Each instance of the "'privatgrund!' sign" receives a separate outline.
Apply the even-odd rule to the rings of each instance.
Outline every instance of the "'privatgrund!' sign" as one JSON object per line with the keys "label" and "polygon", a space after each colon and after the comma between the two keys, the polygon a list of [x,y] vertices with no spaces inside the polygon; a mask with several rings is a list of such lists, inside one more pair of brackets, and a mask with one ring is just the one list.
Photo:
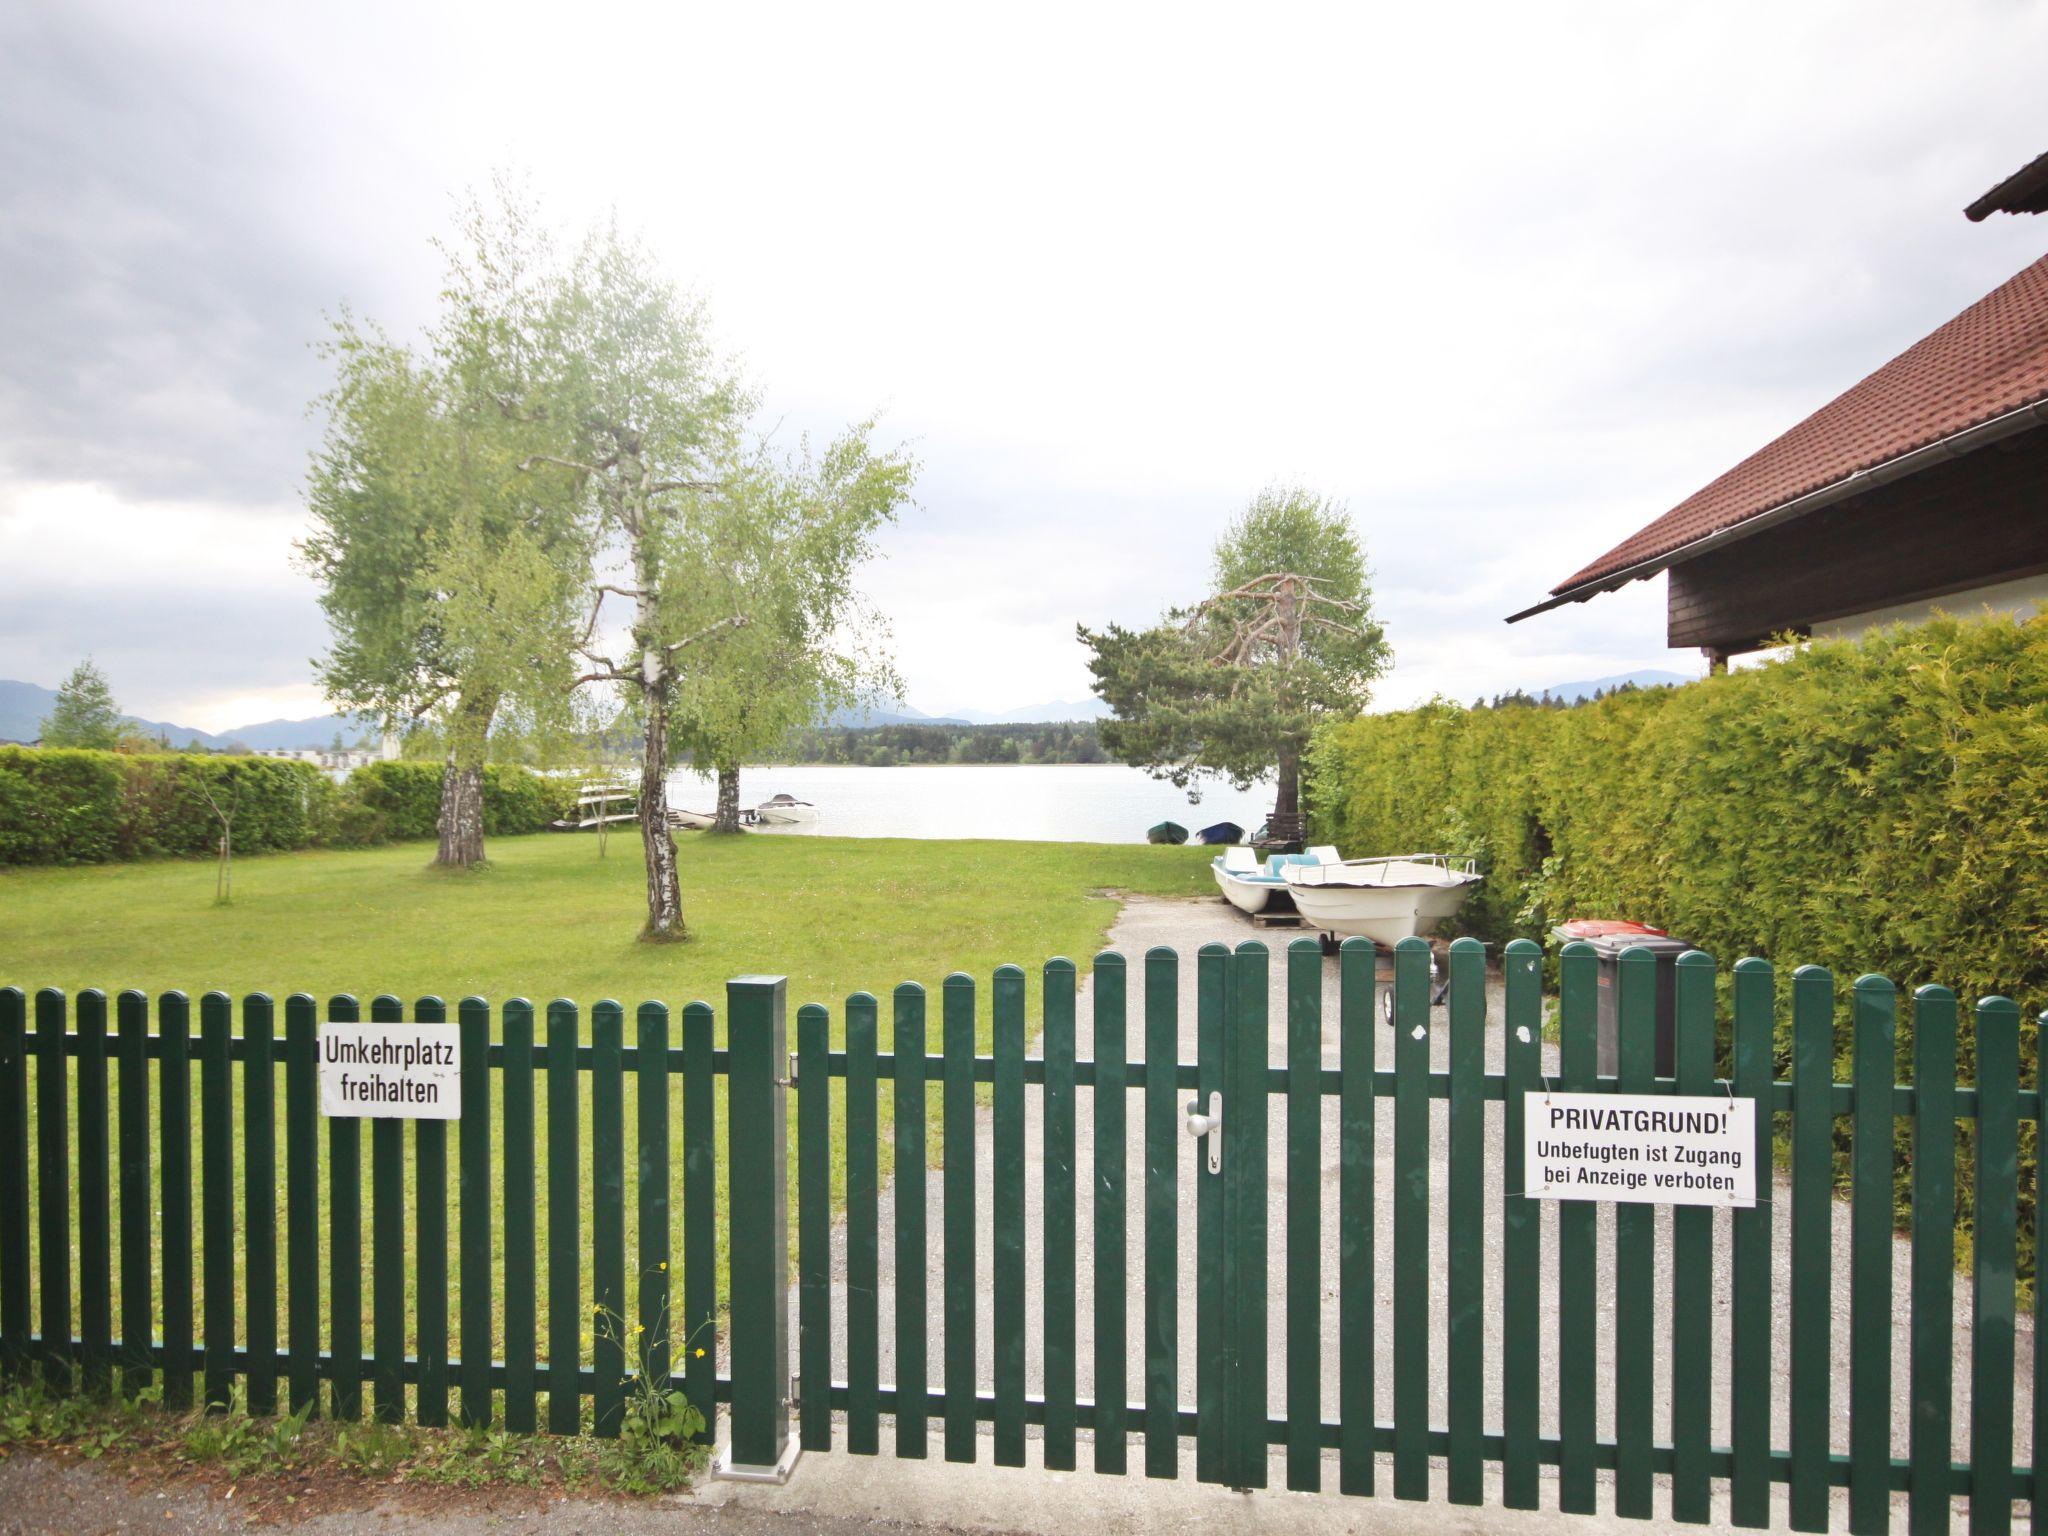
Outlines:
{"label": "'privatgrund!' sign", "polygon": [[451,1024],[322,1023],[319,1039],[319,1083],[322,1114],[333,1117],[439,1119],[460,1119],[460,1026]]}
{"label": "'privatgrund!' sign", "polygon": [[1533,1198],[1742,1207],[1756,1204],[1754,1101],[1750,1099],[1529,1092],[1524,1097],[1524,1193]]}

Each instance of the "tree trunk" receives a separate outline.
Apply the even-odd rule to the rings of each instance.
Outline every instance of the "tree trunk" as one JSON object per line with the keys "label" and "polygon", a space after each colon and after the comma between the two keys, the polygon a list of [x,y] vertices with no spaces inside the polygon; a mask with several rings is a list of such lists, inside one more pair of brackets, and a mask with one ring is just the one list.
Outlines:
{"label": "tree trunk", "polygon": [[666,778],[668,763],[667,676],[663,673],[642,684],[644,744],[639,803],[646,872],[647,921],[641,936],[645,941],[662,942],[686,939],[673,834],[669,823]]}
{"label": "tree trunk", "polygon": [[739,784],[740,772],[738,766],[718,766],[717,771],[718,786],[715,819],[712,831],[736,833],[742,830],[739,818]]}
{"label": "tree trunk", "polygon": [[1300,759],[1299,747],[1290,741],[1280,747],[1276,776],[1276,798],[1274,808],[1268,819],[1268,843],[1299,845],[1305,834],[1299,799]]}
{"label": "tree trunk", "polygon": [[435,864],[442,867],[469,868],[485,863],[483,819],[483,771],[487,753],[489,725],[497,703],[495,695],[465,694],[459,699],[451,721],[450,743],[444,769],[437,826],[439,840]]}

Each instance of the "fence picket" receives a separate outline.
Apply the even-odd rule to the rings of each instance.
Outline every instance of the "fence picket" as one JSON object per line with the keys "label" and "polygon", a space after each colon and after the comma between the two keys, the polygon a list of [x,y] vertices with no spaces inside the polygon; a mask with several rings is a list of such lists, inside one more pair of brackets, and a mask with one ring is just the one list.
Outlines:
{"label": "fence picket", "polygon": [[705,1421],[704,1439],[715,1439],[718,1353],[715,1188],[717,1166],[713,1056],[715,1017],[709,1005],[699,1001],[686,1006],[683,1013],[684,1087],[684,1284],[685,1391]]}
{"label": "fence picket", "polygon": [[1287,948],[1287,1020],[1285,1302],[1287,1487],[1300,1491],[1318,1491],[1321,1483],[1321,1028],[1322,956],[1319,940],[1300,937]]}
{"label": "fence picket", "polygon": [[879,1174],[877,1086],[878,1000],[865,990],[849,997],[846,1007],[846,1220],[848,1400],[847,1443],[849,1452],[860,1455],[879,1455]]}
{"label": "fence picket", "polygon": [[636,1011],[636,1146],[637,1246],[640,1346],[629,1366],[664,1391],[672,1371],[674,1313],[672,1309],[671,1263],[669,1015],[663,1003],[645,1000]]}
{"label": "fence picket", "polygon": [[943,1174],[944,1454],[947,1461],[970,1462],[975,1458],[977,1280],[975,1250],[975,990],[973,978],[957,972],[945,978],[942,991],[943,1092],[942,1099]]}
{"label": "fence picket", "polygon": [[581,1371],[583,1330],[590,1317],[582,1302],[579,1166],[580,1089],[576,1066],[579,1015],[575,1003],[557,998],[547,1005],[548,1289],[548,1429],[555,1434],[575,1434],[581,1427]]}
{"label": "fence picket", "polygon": [[298,1414],[317,1404],[320,1331],[319,1216],[317,1066],[317,1001],[305,993],[296,993],[287,998],[285,1021],[286,1045],[285,1088],[286,1119],[288,1400],[291,1411]]}
{"label": "fence picket", "polygon": [[[416,1346],[417,1356],[416,1421],[423,1426],[442,1427],[448,1423],[449,1359],[447,1120],[422,1118],[414,1122]],[[426,996],[416,1001],[414,1016],[417,1023],[445,1024],[445,1003],[439,996]]]}
{"label": "fence picket", "polygon": [[1370,940],[1352,936],[1341,943],[1339,961],[1340,1056],[1339,1345],[1340,1492],[1368,1496],[1374,1491],[1375,1465],[1373,1172],[1376,1164],[1374,1056],[1376,952]]}
{"label": "fence picket", "polygon": [[[1670,1393],[1672,1450],[1671,1518],[1678,1523],[1706,1523],[1711,1517],[1709,1408],[1714,1395],[1711,1337],[1713,1297],[1713,1210],[1708,1207],[1679,1205],[1672,1213],[1672,1245],[1670,1381],[1683,1385]],[[1679,957],[1675,963],[1673,1064],[1678,1093],[1703,1097],[1713,1093],[1716,1039],[1714,962],[1696,950]]]}
{"label": "fence picket", "polygon": [[[1595,1339],[1597,1206],[1591,1201],[1560,1201],[1557,1219],[1558,1310],[1557,1406],[1560,1437],[1558,1506],[1561,1513],[1595,1512]],[[1596,1082],[1598,957],[1590,945],[1574,940],[1563,947],[1560,957],[1560,1087],[1568,1093],[1593,1090]]]}
{"label": "fence picket", "polygon": [[1503,955],[1504,1003],[1504,1162],[1502,1184],[1502,1256],[1501,1279],[1503,1437],[1502,1460],[1502,1504],[1508,1508],[1538,1508],[1539,1434],[1539,1336],[1541,1312],[1541,1207],[1526,1188],[1524,1140],[1525,1095],[1539,1088],[1542,1062],[1542,955],[1540,947],[1526,939],[1511,940]]}
{"label": "fence picket", "polygon": [[232,1397],[235,1326],[234,1268],[237,1251],[234,1215],[232,1065],[233,1002],[226,994],[211,990],[201,999],[201,1129],[203,1264],[202,1269],[203,1401],[209,1408],[224,1408]]}
{"label": "fence picket", "polygon": [[591,1073],[593,1353],[593,1430],[599,1437],[617,1437],[623,1416],[628,1337],[645,1338],[634,1334],[628,1317],[625,1277],[625,1197],[623,1041],[623,1008],[615,1001],[603,1000],[591,1009],[593,1060]]}
{"label": "fence picket", "polygon": [[798,1131],[797,1174],[800,1353],[800,1436],[805,1450],[830,1450],[833,1439],[829,1389],[831,1378],[830,1129],[830,1080],[827,1074],[830,1017],[824,1008],[814,1004],[801,1007],[798,1012],[797,1081]]}
{"label": "fence picket", "polygon": [[1076,1463],[1076,1121],[1075,1117],[1076,971],[1071,961],[1059,957],[1045,965],[1041,1048],[1045,1075],[1042,1130],[1044,1174],[1043,1213],[1043,1295],[1044,1463],[1048,1470],[1074,1470]]}
{"label": "fence picket", "polygon": [[191,1199],[191,1099],[189,1061],[189,1001],[183,992],[173,990],[162,994],[158,1006],[160,1133],[163,1402],[167,1408],[182,1409],[192,1406],[194,1327],[193,1233]]}
{"label": "fence picket", "polygon": [[[372,1380],[374,1413],[379,1422],[402,1423],[406,1416],[404,1369],[407,1337],[406,1284],[409,1273],[405,1239],[405,1121],[396,1118],[371,1117],[371,1174]],[[404,1004],[395,995],[379,994],[371,1000],[371,1020],[380,1024],[404,1021]]]}
{"label": "fence picket", "polygon": [[1452,1504],[1478,1504],[1482,1497],[1483,1356],[1484,1344],[1484,1102],[1485,949],[1476,939],[1460,938],[1452,943],[1449,956],[1448,1035],[1449,1066],[1446,1275],[1447,1494]]}
{"label": "fence picket", "polygon": [[1972,1294],[1970,1465],[1973,1471],[1968,1520],[1972,1536],[2000,1536],[2012,1528],[2016,1295],[2016,1224],[2018,1156],[2019,1009],[2011,999],[1989,996],[1978,1003],[1975,1015],[1977,1098]]}
{"label": "fence picket", "polygon": [[[117,1067],[120,1101],[118,1132],[119,1151],[121,1306],[121,1385],[130,1397],[142,1391],[154,1377],[153,1266],[152,1236],[155,1207],[150,1188],[148,1057],[149,1004],[146,995],[131,988],[117,997]],[[6,1012],[5,995],[0,993],[0,1019]]]}
{"label": "fence picket", "polygon": [[276,1243],[276,1215],[274,1007],[271,997],[258,992],[244,998],[242,1015],[243,1061],[244,1257],[247,1341],[247,1407],[252,1414],[269,1415],[276,1409],[278,1277]]}
{"label": "fence picket", "polygon": [[71,1166],[68,1111],[68,1064],[65,1048],[68,1000],[59,989],[43,988],[36,994],[36,1173],[41,1357],[44,1382],[55,1392],[67,1391],[71,1385],[72,1294],[71,1271]]}
{"label": "fence picket", "polygon": [[1094,1470],[1119,1475],[1127,1471],[1126,1408],[1128,1397],[1126,1344],[1128,1322],[1126,1284],[1127,1247],[1126,1131],[1127,1047],[1125,958],[1111,950],[1097,955],[1093,973],[1093,1133],[1094,1344],[1093,1357],[1095,1423]]}
{"label": "fence picket", "polygon": [[461,1373],[461,1422],[470,1427],[487,1428],[494,1422],[491,1371],[494,1354],[492,1320],[493,1284],[492,1278],[491,1141],[490,1009],[484,998],[469,996],[457,1005],[463,1068],[461,1084],[461,1119],[458,1131],[458,1165]]}
{"label": "fence picket", "polygon": [[77,1064],[77,1164],[80,1378],[85,1391],[104,1394],[112,1379],[112,1211],[108,1117],[107,1010],[105,993],[90,988],[79,993],[76,1004]]}
{"label": "fence picket", "polygon": [[[346,1421],[360,1418],[362,1366],[361,1314],[362,1310],[360,1120],[354,1117],[328,1117],[329,1151],[331,1415]],[[359,1019],[359,1004],[353,996],[337,995],[329,1000],[328,1017],[331,1022],[352,1023]]]}
{"label": "fence picket", "polygon": [[1225,1150],[1222,1178],[1225,1198],[1224,1250],[1225,1326],[1233,1332],[1231,1368],[1226,1387],[1230,1402],[1228,1433],[1235,1461],[1232,1486],[1261,1489],[1267,1485],[1269,1319],[1268,1084],[1270,1057],[1268,950],[1262,942],[1248,941],[1237,946],[1229,965],[1226,1004],[1223,1138]]}
{"label": "fence picket", "polygon": [[20,1377],[29,1366],[32,1323],[30,1211],[31,1191],[29,1142],[30,1126],[27,1056],[26,999],[19,987],[0,988],[0,1361],[10,1377]]}
{"label": "fence picket", "polygon": [[897,1374],[896,1407],[896,1456],[921,1460],[927,1453],[928,1385],[928,1335],[925,1226],[928,1098],[926,1083],[927,1030],[924,989],[918,983],[904,982],[893,992],[893,1156],[896,1192],[894,1202],[894,1251],[897,1305],[894,1322]]}
{"label": "fence picket", "polygon": [[1430,1364],[1429,1224],[1430,1056],[1429,1001],[1431,962],[1427,941],[1406,937],[1395,947],[1394,1016],[1393,1321],[1394,1494],[1398,1500],[1428,1498],[1428,1395]]}
{"label": "fence picket", "polygon": [[1922,986],[1914,995],[1914,1112],[1911,1219],[1909,1379],[1909,1530],[1916,1536],[1939,1536],[1950,1528],[1949,1469],[1953,1430],[1953,1359],[1951,1342],[1955,1261],[1956,1145],[1955,1095],[1957,1014],[1955,995],[1944,986]]}
{"label": "fence picket", "polygon": [[[1614,1212],[1614,1345],[1612,1365],[1615,1455],[1614,1513],[1621,1518],[1649,1518],[1653,1512],[1651,1460],[1653,1424],[1652,1368],[1655,1330],[1654,1275],[1655,1207],[1637,1203],[1617,1203]],[[1633,947],[1623,952],[1618,969],[1618,1092],[1636,1094],[1649,1093],[1655,1077],[1656,959],[1646,950]]]}
{"label": "fence picket", "polygon": [[1852,988],[1853,1117],[1850,1281],[1849,1400],[1850,1436],[1849,1528],[1853,1536],[1880,1536],[1890,1528],[1889,1474],[1892,1404],[1892,1280],[1894,1193],[1895,988],[1882,975],[1859,976]]}
{"label": "fence picket", "polygon": [[[1223,1280],[1224,1263],[1212,1260],[1196,1265],[1197,1354],[1196,1359],[1197,1479],[1206,1482],[1225,1482],[1231,1475],[1236,1454],[1228,1422],[1228,1380],[1232,1365],[1232,1344],[1226,1325],[1228,1301]],[[1224,1087],[1224,1048],[1230,988],[1230,953],[1224,945],[1204,944],[1197,953],[1197,1101],[1206,1107]],[[1206,1172],[1206,1161],[1198,1157],[1196,1168],[1197,1244],[1222,1246],[1225,1206],[1222,1177]]]}
{"label": "fence picket", "polygon": [[992,980],[993,1121],[990,1157],[992,1180],[992,1318],[994,1417],[994,1460],[996,1465],[1023,1466],[1025,1448],[1025,1203],[1024,974],[1018,966],[998,966]]}
{"label": "fence picket", "polygon": [[[1769,1185],[1759,1189],[1756,1206],[1732,1213],[1730,1376],[1731,1459],[1729,1508],[1732,1524],[1763,1528],[1770,1523],[1770,1443],[1773,1390],[1771,1365],[1772,1303],[1772,1201]],[[1736,963],[1733,981],[1733,1093],[1754,1102],[1755,1156],[1760,1183],[1772,1165],[1775,983],[1771,964],[1752,956]]]}
{"label": "fence picket", "polygon": [[1831,1280],[1833,985],[1831,974],[1817,966],[1801,966],[1793,980],[1793,1121],[1791,1167],[1792,1196],[1790,1328],[1790,1522],[1793,1530],[1826,1531],[1828,1518],[1831,1393],[1830,1364]]}
{"label": "fence picket", "polygon": [[1182,1137],[1173,1070],[1179,1055],[1178,955],[1170,948],[1152,947],[1145,956],[1145,1233],[1145,1328],[1146,1476],[1171,1480],[1179,1474],[1178,1382],[1178,1160]]}
{"label": "fence picket", "polygon": [[538,1427],[537,1408],[537,1246],[535,1030],[534,1011],[529,1001],[517,997],[505,1003],[502,1014],[504,1153],[504,1318],[506,1359],[504,1421],[507,1431],[530,1434]]}

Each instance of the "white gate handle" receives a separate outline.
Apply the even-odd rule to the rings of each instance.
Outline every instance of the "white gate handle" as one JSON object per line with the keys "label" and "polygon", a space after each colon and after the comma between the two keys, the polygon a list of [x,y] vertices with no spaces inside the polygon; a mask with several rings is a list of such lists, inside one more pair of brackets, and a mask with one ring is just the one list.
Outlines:
{"label": "white gate handle", "polygon": [[1220,1172],[1222,1148],[1221,1130],[1222,1116],[1222,1099],[1220,1093],[1212,1092],[1206,1096],[1207,1108],[1204,1113],[1202,1100],[1190,1100],[1187,1106],[1184,1125],[1188,1134],[1206,1142],[1207,1170],[1212,1174]]}

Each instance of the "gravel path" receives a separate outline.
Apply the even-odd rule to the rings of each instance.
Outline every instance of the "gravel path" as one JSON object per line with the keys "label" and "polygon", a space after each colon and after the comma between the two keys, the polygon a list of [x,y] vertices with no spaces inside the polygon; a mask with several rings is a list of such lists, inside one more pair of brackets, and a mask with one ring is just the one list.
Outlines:
{"label": "gravel path", "polygon": [[[1182,955],[1181,1060],[1196,1058],[1191,957],[1206,941],[1240,942],[1252,934],[1247,924],[1220,901],[1177,902],[1133,898],[1123,909],[1110,941],[1130,962],[1131,1055],[1140,1056],[1141,957],[1152,945],[1169,945]],[[1322,1122],[1322,1399],[1325,1418],[1337,1417],[1336,1195],[1339,1154],[1334,1100],[1325,1100]],[[1042,1128],[1039,1092],[1027,1089],[1026,1161],[1027,1392],[1042,1385]],[[1284,1337],[1285,1103],[1270,1100],[1270,1412],[1285,1412]],[[1089,1091],[1077,1093],[1078,1391],[1092,1397],[1093,1306],[1092,1119]],[[1143,1393],[1142,1098],[1134,1092],[1129,1109],[1128,1214],[1128,1380],[1133,1401]],[[1486,1423],[1499,1429],[1499,1219],[1502,1106],[1487,1105]],[[1192,1403],[1194,1386],[1194,1142],[1180,1139],[1180,1402]],[[1833,1446],[1847,1452],[1849,1206],[1837,1201],[1834,1225]],[[1781,1217],[1774,1222],[1777,1372],[1772,1442],[1787,1444],[1789,1188],[1781,1179],[1775,1189]],[[1729,1320],[1730,1212],[1716,1212],[1713,1431],[1716,1445],[1729,1441],[1726,1371]],[[1380,1319],[1392,1317],[1390,1166],[1394,1116],[1385,1100],[1377,1120],[1376,1299]],[[931,1386],[943,1385],[943,1182],[935,1172],[928,1180],[927,1273]],[[1436,1279],[1433,1359],[1442,1361],[1447,1157],[1445,1116],[1439,1106],[1431,1137],[1431,1273]],[[1601,1207],[1599,1340],[1600,1434],[1612,1437],[1612,1206]],[[1894,1455],[1906,1454],[1908,1245],[1894,1246]],[[977,1264],[980,1296],[993,1295],[989,1113],[979,1115]],[[1970,1295],[1967,1275],[1956,1286],[1955,1456],[1967,1458]],[[894,1381],[893,1189],[882,1191],[881,1378]],[[1555,1206],[1546,1203],[1543,1227],[1543,1380],[1556,1377]],[[2016,1459],[2024,1464],[2031,1444],[2031,1330],[2023,1320],[2018,1345]],[[1265,933],[1273,951],[1273,1061],[1284,1065],[1282,954],[1292,932]],[[1659,1209],[1657,1257],[1658,1333],[1666,1335],[1670,1289],[1669,1210]],[[1391,1420],[1392,1341],[1385,1321],[1376,1329],[1378,1418]],[[1337,1064],[1336,960],[1325,961],[1324,1063]],[[1501,996],[1497,974],[1489,981],[1488,1071],[1502,1068]],[[983,1299],[977,1331],[980,1389],[992,1390],[991,1305]],[[843,1251],[835,1252],[835,1376],[844,1378]],[[1657,1438],[1668,1439],[1671,1383],[1662,1350],[1655,1369]],[[1083,1058],[1089,1053],[1090,1001],[1085,970],[1077,1033]],[[1441,1424],[1446,1409],[1442,1374],[1432,1373],[1432,1420]],[[1433,1066],[1447,1067],[1447,1038],[1437,1026],[1431,1044]],[[1554,1395],[1542,1404],[1543,1433],[1556,1433]],[[1377,1052],[1384,1067],[1392,1045],[1382,1028]],[[1545,1069],[1556,1070],[1555,1049],[1545,1047]],[[1183,1469],[1192,1467],[1192,1445],[1182,1446]]]}

